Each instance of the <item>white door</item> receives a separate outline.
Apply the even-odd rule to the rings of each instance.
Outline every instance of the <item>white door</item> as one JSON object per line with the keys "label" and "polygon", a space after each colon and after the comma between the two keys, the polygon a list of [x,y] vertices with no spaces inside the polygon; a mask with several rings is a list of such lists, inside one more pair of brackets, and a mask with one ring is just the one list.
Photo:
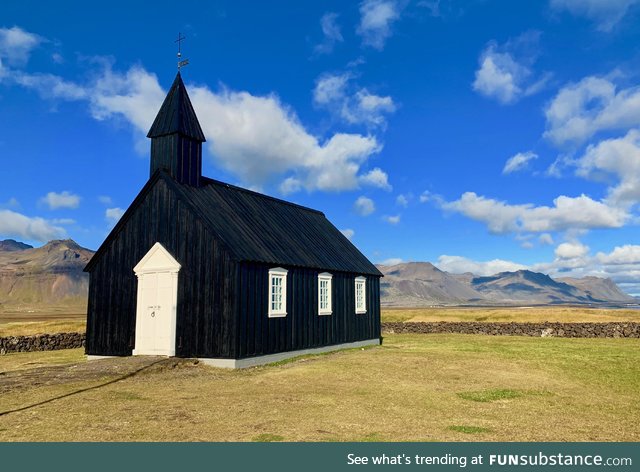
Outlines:
{"label": "white door", "polygon": [[136,317],[136,333],[134,355],[164,355],[171,356],[175,355],[177,288],[179,263],[157,242],[134,269],[138,278],[138,293]]}

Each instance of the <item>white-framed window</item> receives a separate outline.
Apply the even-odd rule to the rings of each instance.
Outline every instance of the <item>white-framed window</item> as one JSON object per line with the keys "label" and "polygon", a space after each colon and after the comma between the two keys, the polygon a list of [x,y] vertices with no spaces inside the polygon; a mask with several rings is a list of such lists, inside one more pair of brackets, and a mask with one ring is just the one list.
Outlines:
{"label": "white-framed window", "polygon": [[366,277],[357,277],[355,280],[355,310],[356,314],[362,314],[366,313]]}
{"label": "white-framed window", "polygon": [[268,316],[271,317],[282,317],[286,316],[287,292],[287,270],[282,268],[274,268],[269,270],[269,283]]}
{"label": "white-framed window", "polygon": [[320,273],[318,276],[318,311],[319,315],[332,315],[332,275],[328,273]]}

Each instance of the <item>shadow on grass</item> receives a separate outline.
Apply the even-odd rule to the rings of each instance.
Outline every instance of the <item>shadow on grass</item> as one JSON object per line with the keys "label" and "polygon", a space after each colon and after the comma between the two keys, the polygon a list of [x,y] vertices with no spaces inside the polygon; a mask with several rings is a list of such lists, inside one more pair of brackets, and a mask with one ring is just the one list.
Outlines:
{"label": "shadow on grass", "polygon": [[79,389],[75,391],[54,397],[22,407],[0,412],[0,417],[13,413],[24,411],[53,402],[54,401],[69,397],[89,391],[98,389],[121,381],[132,377],[158,364],[166,362],[171,359],[162,359],[142,367],[139,369],[112,380],[105,382],[101,384]]}

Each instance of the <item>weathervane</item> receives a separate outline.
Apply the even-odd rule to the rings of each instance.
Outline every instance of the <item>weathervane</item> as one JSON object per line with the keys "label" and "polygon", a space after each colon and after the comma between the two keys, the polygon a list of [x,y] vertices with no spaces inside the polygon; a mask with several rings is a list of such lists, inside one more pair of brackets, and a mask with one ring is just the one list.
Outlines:
{"label": "weathervane", "polygon": [[187,59],[182,60],[181,57],[182,57],[181,50],[181,43],[185,38],[179,31],[178,39],[174,42],[178,43],[178,51],[177,55],[178,61],[177,63],[178,71],[180,71],[181,67],[185,66],[189,64],[189,60]]}

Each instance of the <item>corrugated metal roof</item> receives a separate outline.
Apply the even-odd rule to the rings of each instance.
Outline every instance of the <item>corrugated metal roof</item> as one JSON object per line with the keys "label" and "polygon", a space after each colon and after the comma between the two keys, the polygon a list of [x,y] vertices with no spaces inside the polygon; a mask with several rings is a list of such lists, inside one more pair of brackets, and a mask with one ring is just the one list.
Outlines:
{"label": "corrugated metal roof", "polygon": [[178,133],[200,142],[205,142],[206,140],[199,123],[185,87],[179,71],[170,90],[146,137],[153,138]]}
{"label": "corrugated metal roof", "polygon": [[285,265],[375,275],[382,275],[378,270],[321,212],[204,177],[199,188],[173,182],[178,191],[191,205],[238,259],[278,265]]}

